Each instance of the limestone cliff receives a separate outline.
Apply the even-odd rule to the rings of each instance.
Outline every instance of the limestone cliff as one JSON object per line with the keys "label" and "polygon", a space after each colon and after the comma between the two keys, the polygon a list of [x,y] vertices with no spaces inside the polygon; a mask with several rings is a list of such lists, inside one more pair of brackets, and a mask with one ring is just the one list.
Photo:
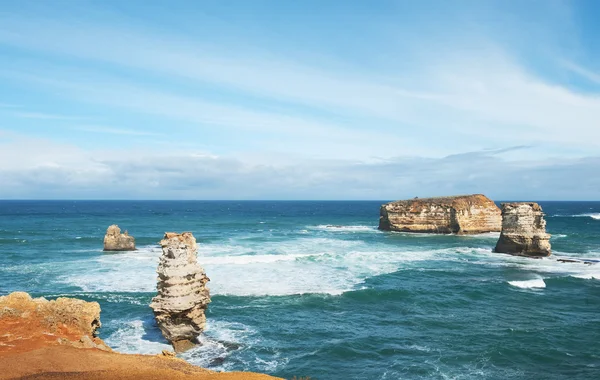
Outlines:
{"label": "limestone cliff", "polygon": [[197,262],[197,249],[196,240],[190,232],[180,234],[174,233],[166,233],[160,244],[162,248],[162,255],[157,269],[158,277],[157,289],[159,294],[154,297],[150,306],[154,311],[156,321],[164,336],[173,346],[177,352],[184,351],[198,343],[196,339],[205,328],[205,311],[210,301],[209,289],[205,286],[209,280],[203,269]]}
{"label": "limestone cliff", "polygon": [[100,305],[96,302],[87,302],[82,300],[66,298],[60,298],[50,301],[43,298],[32,299],[26,292],[16,292],[0,298],[0,353],[22,349],[32,349],[52,345],[64,345],[82,348],[97,348],[105,350],[110,350],[103,341],[96,337],[96,331],[100,326]]}
{"label": "limestone cliff", "polygon": [[425,198],[418,198],[393,202],[382,205],[380,211],[379,230],[425,233],[438,233],[447,234],[451,233],[462,234],[475,234],[489,232],[499,232],[501,228],[501,214],[499,209],[492,200],[480,194],[473,195]]}
{"label": "limestone cliff", "polygon": [[104,251],[131,251],[136,250],[134,237],[129,235],[127,231],[122,234],[120,228],[116,225],[112,225],[108,227],[106,234],[104,238]]}
{"label": "limestone cliff", "polygon": [[550,256],[551,252],[550,235],[546,233],[545,229],[546,225],[542,209],[537,203],[529,202],[520,202],[516,203],[506,203],[502,204],[502,232],[495,248],[495,252],[506,253],[522,256],[539,257]]}
{"label": "limestone cliff", "polygon": [[0,379],[31,379],[44,380],[48,379],[93,380],[115,379],[128,380],[170,379],[187,380],[267,380],[276,378],[261,374],[242,372],[224,372],[218,373],[191,365],[166,353],[159,355],[134,355],[120,354],[113,351],[94,335],[100,324],[98,303],[68,298],[59,298],[53,301],[49,301],[43,298],[32,299],[27,293],[17,292],[0,298]]}

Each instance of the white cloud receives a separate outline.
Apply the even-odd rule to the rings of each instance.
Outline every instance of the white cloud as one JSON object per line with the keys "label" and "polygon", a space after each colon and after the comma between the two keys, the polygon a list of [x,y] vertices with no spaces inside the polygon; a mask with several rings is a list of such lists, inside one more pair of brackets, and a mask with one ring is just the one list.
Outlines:
{"label": "white cloud", "polygon": [[101,126],[76,126],[76,127],[71,128],[75,130],[89,132],[105,134],[125,135],[134,136],[162,136],[162,133],[158,133],[139,130],[126,129]]}
{"label": "white cloud", "polygon": [[169,151],[153,153],[141,151],[87,151],[49,141],[16,138],[0,145],[0,179],[3,185],[0,189],[0,198],[155,199],[393,199],[467,193],[484,193],[496,199],[598,199],[600,195],[600,182],[595,173],[600,162],[600,156],[574,160],[540,161],[507,161],[501,156],[513,149],[529,149],[523,146],[503,150],[471,152],[440,158],[408,157],[368,163],[343,160],[332,161],[310,160],[294,163],[253,163],[240,158],[219,156],[204,152]]}
{"label": "white cloud", "polygon": [[[295,62],[256,50],[247,55],[237,55],[189,41],[180,36],[155,36],[138,30],[79,25],[71,26],[46,20],[26,20],[15,18],[2,20],[6,25],[0,36],[0,42],[77,58],[108,63],[165,77],[177,83],[178,78],[187,80],[203,95],[195,96],[137,84],[124,77],[111,77],[91,71],[24,65],[35,73],[42,73],[47,83],[70,89],[66,96],[79,100],[128,109],[132,112],[159,115],[177,120],[288,136],[283,143],[292,146],[297,135],[320,139],[335,136],[334,140],[396,142],[381,150],[392,152],[394,146],[409,150],[409,154],[439,152],[443,155],[453,152],[446,143],[432,147],[427,137],[434,135],[445,141],[455,137],[456,151],[465,150],[468,145],[478,144],[476,149],[517,143],[534,144],[562,144],[580,148],[583,155],[600,148],[600,129],[596,128],[600,115],[600,98],[548,82],[518,65],[510,55],[490,42],[486,49],[477,52],[441,49],[438,55],[393,74],[378,75],[362,70],[318,67],[318,63]],[[239,92],[242,97],[262,96],[262,104],[270,104],[270,110],[262,111],[251,109],[247,100],[207,101],[206,83]],[[313,116],[296,108],[306,106],[319,111]],[[364,150],[364,158],[376,153]],[[78,82],[78,76],[86,79],[84,83]]]}
{"label": "white cloud", "polygon": [[82,117],[72,116],[60,115],[48,113],[34,112],[13,112],[12,115],[18,117],[28,119],[54,120],[79,120],[83,119]]}

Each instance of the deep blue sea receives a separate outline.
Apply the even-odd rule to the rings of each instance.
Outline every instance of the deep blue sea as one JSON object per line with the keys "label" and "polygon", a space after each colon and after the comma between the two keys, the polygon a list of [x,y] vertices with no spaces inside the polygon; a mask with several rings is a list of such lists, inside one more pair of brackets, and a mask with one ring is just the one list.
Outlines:
{"label": "deep blue sea", "polygon": [[[94,201],[0,201],[0,295],[19,290],[46,297],[71,296],[101,303],[101,338],[118,351],[132,353],[157,353],[170,347],[162,338],[148,306],[155,293],[157,262],[161,252],[157,244],[165,231],[192,231],[199,243],[199,260],[210,278],[212,301],[207,312],[208,327],[200,341],[204,344],[181,356],[189,362],[217,370],[245,370],[263,372],[286,378],[309,376],[314,380],[383,379],[600,379],[600,265],[556,262],[557,257],[600,258],[600,202],[542,202],[554,253],[553,257],[538,260],[491,253],[499,234],[466,236],[393,233],[377,231],[380,202]],[[107,227],[114,222],[135,237],[139,251],[124,253],[103,253],[102,240]]]}

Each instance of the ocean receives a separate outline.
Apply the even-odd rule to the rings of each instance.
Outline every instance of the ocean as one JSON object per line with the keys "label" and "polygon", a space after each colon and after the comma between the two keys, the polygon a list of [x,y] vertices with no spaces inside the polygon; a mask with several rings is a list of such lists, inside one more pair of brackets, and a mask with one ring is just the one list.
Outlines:
{"label": "ocean", "polygon": [[[200,346],[180,355],[187,361],[213,370],[240,370],[262,372],[285,378],[308,376],[313,380],[385,379],[600,379],[600,264],[558,263],[557,257],[600,259],[600,202],[540,202],[545,212],[553,250],[552,257],[537,260],[492,253],[499,233],[465,236],[395,233],[377,231],[380,202],[367,201],[0,201],[0,295],[19,290],[50,298],[68,296],[99,302],[102,307],[100,337],[119,352],[153,354],[171,348],[162,337],[148,305],[155,294],[157,262],[161,252],[157,243],[166,231],[192,231],[199,244],[199,262],[207,271],[212,298],[207,314],[208,324]],[[104,233],[110,224],[117,224],[136,238],[137,252],[106,253],[101,250]]]}

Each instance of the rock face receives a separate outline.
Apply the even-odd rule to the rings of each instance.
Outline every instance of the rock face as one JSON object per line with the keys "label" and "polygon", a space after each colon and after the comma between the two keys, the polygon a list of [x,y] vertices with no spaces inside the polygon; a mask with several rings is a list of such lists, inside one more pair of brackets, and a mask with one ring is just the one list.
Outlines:
{"label": "rock face", "polygon": [[490,232],[499,232],[501,228],[501,215],[500,210],[493,201],[481,194],[456,196],[429,198],[418,198],[388,203],[381,206],[379,225],[380,230],[423,233],[460,234],[476,234]]}
{"label": "rock face", "polygon": [[94,336],[100,324],[99,316],[100,310],[98,303],[68,298],[61,298],[51,301],[41,298],[33,299],[27,293],[16,292],[0,298],[0,379],[20,379],[55,380],[59,379],[80,380],[101,380],[110,379],[133,380],[173,379],[182,380],[257,380],[280,379],[265,375],[244,372],[230,373],[224,372],[218,373],[191,365],[167,352],[159,355],[134,355],[120,354],[111,350],[98,338]]}
{"label": "rock face", "polygon": [[550,256],[551,252],[550,238],[550,234],[547,234],[545,229],[546,225],[542,209],[537,203],[529,202],[520,202],[518,203],[506,203],[502,204],[502,232],[495,248],[495,252],[512,254],[521,256],[538,257]]}
{"label": "rock face", "polygon": [[43,298],[32,299],[29,294],[22,292],[15,292],[0,298],[0,352],[23,351],[53,345],[63,345],[81,348],[96,348],[104,350],[111,350],[101,339],[96,337],[96,331],[101,326],[100,319],[100,307],[98,303],[68,298],[60,298],[50,301]]}
{"label": "rock face", "polygon": [[106,234],[104,238],[104,251],[131,251],[136,250],[134,237],[129,235],[127,231],[122,234],[120,228],[116,225],[112,225],[108,227]]}
{"label": "rock face", "polygon": [[176,352],[184,351],[197,344],[196,339],[205,328],[205,311],[210,301],[209,289],[205,286],[209,280],[203,269],[197,262],[197,249],[196,240],[190,232],[179,233],[166,233],[160,244],[162,248],[162,254],[157,271],[158,275],[158,295],[154,297],[150,306],[154,311],[156,321],[164,336],[173,346]]}

